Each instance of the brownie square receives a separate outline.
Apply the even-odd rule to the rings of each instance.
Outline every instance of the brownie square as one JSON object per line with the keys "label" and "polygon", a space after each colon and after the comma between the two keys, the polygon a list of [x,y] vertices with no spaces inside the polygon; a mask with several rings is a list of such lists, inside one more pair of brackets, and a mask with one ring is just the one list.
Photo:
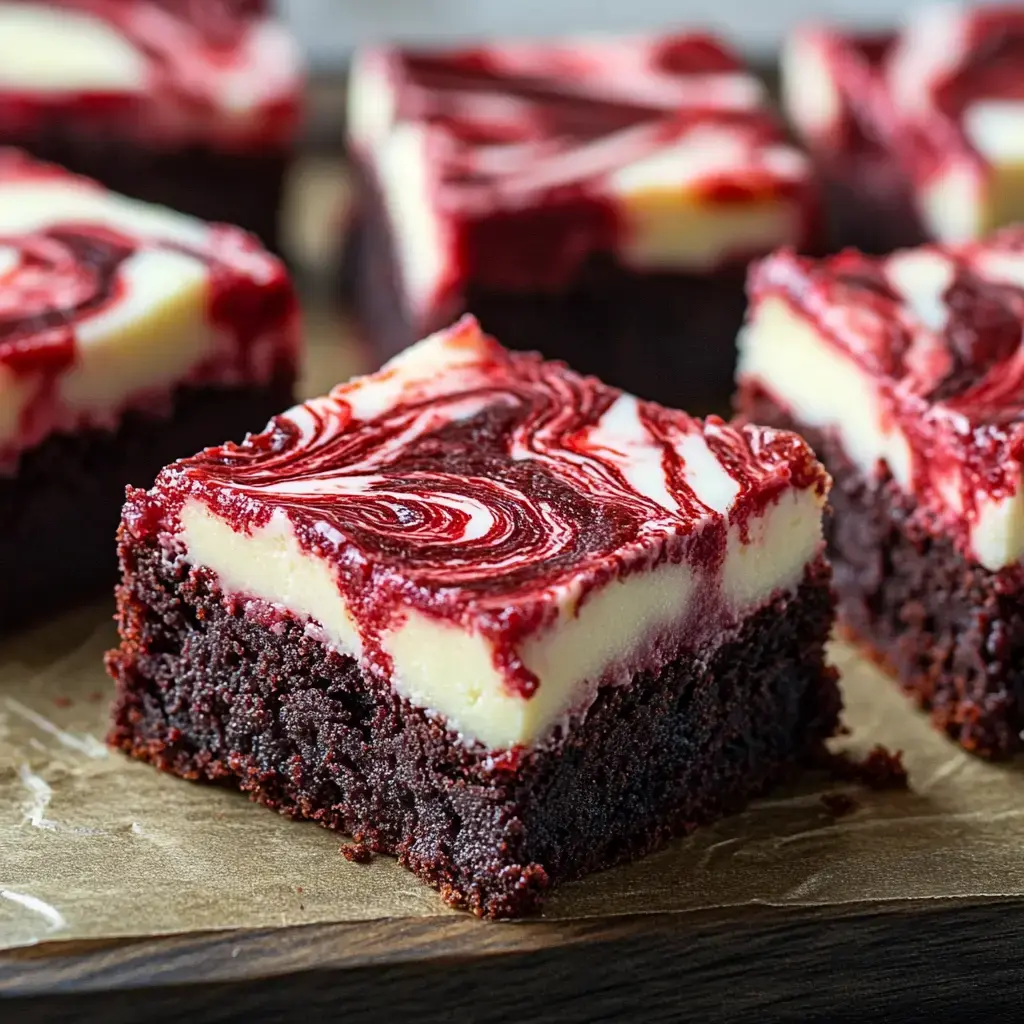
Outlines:
{"label": "brownie square", "polygon": [[355,164],[358,212],[348,249],[357,316],[380,358],[386,358],[467,310],[514,349],[538,350],[649,399],[707,409],[727,404],[744,301],[742,282],[746,261],[782,244],[808,245],[817,237],[818,199],[805,157],[786,143],[759,80],[718,40],[697,33],[639,39],[588,39],[431,52],[381,48],[357,54],[350,80],[349,148]]}
{"label": "brownie square", "polygon": [[1007,5],[967,9],[944,4],[915,11],[898,32],[882,35],[849,33],[814,25],[797,30],[784,47],[781,79],[784,108],[792,125],[811,151],[828,190],[832,247],[853,246],[876,255],[930,241],[957,243],[980,238],[990,231],[1024,218],[1024,166],[1018,141],[1024,133],[1024,10]]}
{"label": "brownie square", "polygon": [[284,268],[243,231],[202,222],[113,194],[97,184],[11,150],[0,150],[0,565],[0,632],[5,632],[88,596],[115,579],[114,537],[126,484],[146,485],[169,460],[226,436],[241,438],[248,429],[260,429],[291,395],[300,340],[297,303]]}
{"label": "brownie square", "polygon": [[1008,228],[986,240],[954,246],[929,245],[873,259],[851,251],[820,262],[780,252],[751,272],[751,313],[740,342],[738,409],[759,420],[802,432],[835,478],[828,531],[842,626],[894,675],[940,727],[970,751],[999,758],[1020,750],[1024,713],[1024,571],[1024,496],[1021,485],[1021,456],[1024,449],[1024,362],[1020,348],[1024,315],[1024,229]]}
{"label": "brownie square", "polygon": [[235,224],[253,232],[273,251],[279,248],[279,217],[285,180],[300,122],[304,84],[301,59],[294,39],[270,16],[265,3],[216,0],[18,0],[0,6],[0,145],[15,146],[102,182],[112,190],[210,220]]}
{"label": "brownie square", "polygon": [[111,743],[178,776],[235,784],[269,807],[349,833],[372,851],[393,854],[453,904],[496,918],[535,910],[550,885],[631,858],[740,806],[815,756],[835,729],[840,703],[834,673],[824,661],[833,600],[820,527],[830,481],[803,441],[789,433],[701,420],[648,403],[536,356],[505,351],[470,318],[410,348],[379,371],[278,416],[265,433],[168,466],[150,491],[131,491],[120,528],[119,648],[107,657],[117,688]]}

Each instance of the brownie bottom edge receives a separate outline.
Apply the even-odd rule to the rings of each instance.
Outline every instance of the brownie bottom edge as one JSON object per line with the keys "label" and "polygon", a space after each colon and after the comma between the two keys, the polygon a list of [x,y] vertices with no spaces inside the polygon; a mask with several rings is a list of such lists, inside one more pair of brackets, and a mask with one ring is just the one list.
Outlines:
{"label": "brownie bottom edge", "polygon": [[120,647],[108,655],[108,669],[118,685],[109,742],[131,755],[184,778],[227,783],[272,809],[348,833],[373,851],[390,854],[442,893],[447,902],[488,917],[522,916],[538,908],[549,886],[649,853],[669,839],[739,809],[821,753],[822,744],[836,729],[841,703],[835,675],[823,662],[834,602],[827,563],[813,565],[799,590],[751,616],[734,639],[715,650],[682,658],[655,675],[638,676],[630,686],[603,688],[582,722],[546,747],[496,758],[462,743],[439,723],[312,637],[292,618],[262,624],[219,594],[209,574],[170,564],[155,547],[136,546],[122,530],[121,555],[126,578],[119,592]]}

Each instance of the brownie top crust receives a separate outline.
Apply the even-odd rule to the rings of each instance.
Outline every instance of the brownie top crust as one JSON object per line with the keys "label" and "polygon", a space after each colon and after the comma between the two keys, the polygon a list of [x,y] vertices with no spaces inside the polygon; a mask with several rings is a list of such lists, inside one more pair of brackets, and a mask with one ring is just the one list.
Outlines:
{"label": "brownie top crust", "polygon": [[885,147],[913,184],[920,214],[930,234],[938,241],[959,242],[978,238],[995,227],[1020,219],[1024,211],[1024,25],[1024,10],[1018,5],[996,5],[970,9],[942,3],[913,12],[899,32],[885,36],[858,35],[813,25],[801,29],[788,41],[783,58],[783,92],[787,111],[803,137],[816,149],[844,151],[857,144],[857,133],[863,132]]}
{"label": "brownie top crust", "polygon": [[176,463],[161,474],[152,492],[132,491],[123,519],[129,533],[216,575],[225,593],[248,597],[309,620],[327,640],[397,686],[412,702],[439,712],[466,736],[495,748],[538,741],[568,712],[579,711],[602,681],[621,681],[730,631],[747,612],[798,583],[820,549],[821,515],[830,480],[802,440],[786,432],[700,420],[637,399],[533,354],[508,353],[468,319],[421,342],[369,377],[359,378],[276,418],[265,433]]}
{"label": "brownie top crust", "polygon": [[74,119],[73,130],[117,138],[127,137],[160,146],[202,143],[233,151],[263,150],[290,144],[297,133],[301,116],[304,70],[298,46],[284,27],[267,14],[265,3],[248,0],[0,0],[0,137],[25,138],[48,127],[56,115]]}
{"label": "brownie top crust", "polygon": [[128,408],[157,410],[178,385],[262,383],[295,367],[299,342],[298,306],[285,268],[248,234],[232,227],[213,225],[113,194],[94,182],[35,161],[16,150],[0,149],[0,472],[15,472],[19,454],[53,433],[95,427],[113,429]]}
{"label": "brownie top crust", "polygon": [[837,430],[850,457],[868,474],[887,470],[916,501],[934,529],[954,533],[962,548],[990,570],[1016,564],[1024,552],[1024,507],[1021,503],[1021,459],[1024,442],[1024,227],[1007,228],[984,241],[953,246],[930,245],[875,259],[850,251],[819,262],[782,251],[752,268],[749,286],[753,307],[741,341],[740,379],[762,384],[805,424]]}
{"label": "brownie top crust", "polygon": [[507,291],[564,289],[594,253],[608,254],[636,270],[714,271],[785,244],[803,245],[815,228],[817,205],[806,159],[789,145],[768,106],[762,84],[717,40],[697,33],[619,40],[595,38],[432,52],[377,48],[357,54],[351,78],[349,120],[350,144],[381,192],[390,220],[407,303],[422,323],[426,311],[454,309],[465,282]]}

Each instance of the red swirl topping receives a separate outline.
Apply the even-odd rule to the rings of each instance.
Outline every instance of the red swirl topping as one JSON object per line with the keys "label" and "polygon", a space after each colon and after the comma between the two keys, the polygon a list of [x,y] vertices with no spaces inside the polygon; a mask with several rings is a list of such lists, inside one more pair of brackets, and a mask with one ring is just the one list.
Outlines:
{"label": "red swirl topping", "polygon": [[269,19],[266,0],[7,0],[4,5],[45,13],[54,6],[98,21],[130,46],[145,69],[138,81],[105,88],[68,81],[66,87],[40,89],[27,82],[23,87],[8,75],[0,89],[0,130],[10,138],[26,138],[56,112],[67,113],[85,131],[161,141],[214,143],[222,148],[241,150],[291,144],[297,133],[301,116],[303,77],[299,50],[284,28]]}
{"label": "red swirl topping", "polygon": [[[94,346],[99,340],[94,323],[121,307],[146,317],[150,309],[136,293],[144,283],[132,273],[146,274],[144,262],[152,254],[169,253],[199,263],[209,281],[205,313],[213,341],[199,363],[188,368],[188,383],[263,381],[278,373],[294,373],[297,344],[297,305],[284,266],[260,248],[255,239],[240,230],[218,225],[208,226],[113,195],[92,182],[29,159],[21,152],[0,149],[0,204],[9,203],[6,217],[0,213],[0,398],[18,422],[14,435],[0,433],[0,467],[6,468],[19,453],[53,431],[96,422],[108,423],[144,397],[130,392],[120,397],[116,408],[64,407],[61,384],[84,361],[79,336],[88,328]],[[13,218],[32,225],[31,230],[8,234],[2,225]],[[165,391],[187,380],[159,380],[153,385]],[[53,213],[62,209],[78,213]]]}
{"label": "red swirl topping", "polygon": [[[742,204],[770,196],[794,200],[808,209],[803,231],[810,233],[814,202],[807,174],[779,169],[764,154],[784,143],[783,133],[764,101],[762,86],[733,53],[709,36],[692,34],[650,39],[509,45],[443,53],[388,50],[364,54],[355,66],[355,91],[387,90],[394,110],[392,123],[367,127],[353,117],[353,147],[373,172],[391,131],[411,124],[423,130],[432,193],[428,202],[451,223],[454,288],[468,281],[490,288],[557,290],[573,279],[589,256],[623,252],[629,219],[613,179],[616,172],[699,137],[730,148],[729,165],[678,183],[712,204]],[[748,253],[728,253],[729,260],[749,257]]]}
{"label": "red swirl topping", "polygon": [[969,521],[981,492],[997,498],[1015,493],[1024,446],[1024,227],[1007,228],[985,241],[955,246],[927,246],[876,259],[850,250],[827,260],[811,260],[782,251],[753,268],[749,288],[755,305],[771,296],[781,296],[814,323],[821,336],[853,358],[875,380],[886,412],[900,427],[914,454],[913,487],[922,507],[945,508],[948,503],[941,486],[958,479],[963,522]]}
{"label": "red swirl topping", "polygon": [[[636,399],[533,354],[508,354],[467,318],[445,335],[428,340],[372,377],[357,380],[275,419],[268,431],[241,444],[214,449],[165,470],[151,495],[135,492],[125,518],[139,534],[173,531],[176,512],[188,498],[198,498],[240,531],[251,530],[284,513],[305,549],[333,565],[348,606],[371,635],[408,605],[463,623],[470,614],[475,625],[508,652],[558,609],[551,597],[577,586],[581,596],[592,587],[669,561],[697,563],[713,585],[724,553],[728,526],[755,514],[790,486],[824,488],[828,480],[806,445],[792,434],[699,420]],[[727,507],[722,507],[722,478],[730,486]]]}

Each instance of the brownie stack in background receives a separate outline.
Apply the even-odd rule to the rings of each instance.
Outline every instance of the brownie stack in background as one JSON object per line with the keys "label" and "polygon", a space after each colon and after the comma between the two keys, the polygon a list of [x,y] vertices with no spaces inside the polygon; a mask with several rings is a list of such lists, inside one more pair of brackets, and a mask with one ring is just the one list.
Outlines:
{"label": "brownie stack in background", "polygon": [[1020,73],[1024,62],[1024,7],[1008,4],[971,10],[953,5],[926,7],[913,14],[898,31],[868,35],[813,25],[797,31],[785,46],[781,62],[784,110],[801,139],[810,147],[829,192],[833,246],[852,245],[876,255],[929,240],[959,243],[1024,217],[1024,113],[1021,103]]}

